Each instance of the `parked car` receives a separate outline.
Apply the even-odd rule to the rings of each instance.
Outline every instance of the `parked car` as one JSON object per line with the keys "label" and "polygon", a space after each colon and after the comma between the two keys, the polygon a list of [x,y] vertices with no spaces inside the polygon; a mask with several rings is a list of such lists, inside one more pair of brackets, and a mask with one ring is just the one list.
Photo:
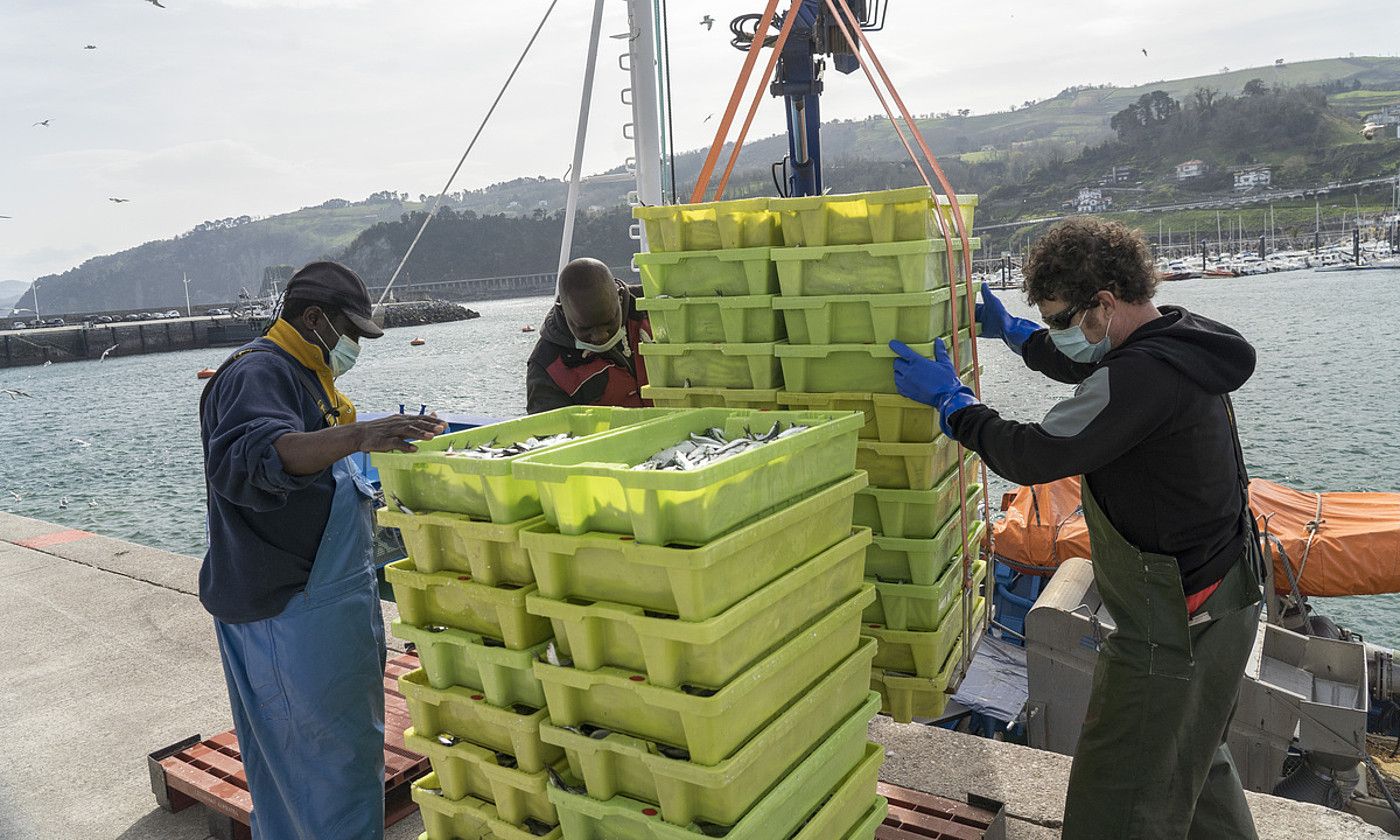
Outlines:
{"label": "parked car", "polygon": [[16,330],[22,330],[28,328],[28,324],[23,321],[16,321],[12,323],[11,329]]}
{"label": "parked car", "polygon": [[215,308],[207,310],[206,315],[211,316],[227,316],[230,312],[224,308]]}
{"label": "parked car", "polygon": [[53,318],[55,319],[50,319],[44,322],[44,325],[50,327],[61,327],[66,325],[66,322],[61,318]]}
{"label": "parked car", "polygon": [[113,323],[114,319],[110,316],[103,315],[99,316],[95,319],[95,323],[102,324],[109,324]]}
{"label": "parked car", "polygon": [[136,313],[131,313],[123,316],[122,320],[125,322],[133,322],[141,320],[141,316]]}
{"label": "parked car", "polygon": [[177,310],[171,310],[165,313],[165,317],[170,318],[177,318],[182,317],[180,312]]}

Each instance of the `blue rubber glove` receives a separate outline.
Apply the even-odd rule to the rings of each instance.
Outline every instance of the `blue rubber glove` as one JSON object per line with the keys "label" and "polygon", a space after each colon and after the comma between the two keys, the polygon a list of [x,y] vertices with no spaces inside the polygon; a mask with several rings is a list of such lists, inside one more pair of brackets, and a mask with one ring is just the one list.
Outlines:
{"label": "blue rubber glove", "polygon": [[1010,315],[1002,304],[992,293],[987,283],[981,285],[981,297],[983,302],[976,304],[976,317],[982,329],[981,338],[1000,338],[1011,349],[1019,355],[1026,340],[1041,327],[1036,322]]}
{"label": "blue rubber glove", "polygon": [[961,382],[948,355],[942,338],[935,341],[935,357],[931,360],[920,355],[902,342],[894,340],[888,343],[898,356],[894,363],[895,383],[900,394],[910,399],[933,407],[939,411],[941,428],[945,435],[953,437],[947,422],[948,418],[959,410],[980,403],[970,388]]}

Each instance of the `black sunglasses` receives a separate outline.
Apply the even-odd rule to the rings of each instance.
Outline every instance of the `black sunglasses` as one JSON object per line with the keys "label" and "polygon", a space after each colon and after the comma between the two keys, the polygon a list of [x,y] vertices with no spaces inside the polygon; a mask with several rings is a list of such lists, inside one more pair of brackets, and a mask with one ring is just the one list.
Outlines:
{"label": "black sunglasses", "polygon": [[1043,317],[1044,322],[1052,329],[1061,330],[1069,328],[1074,317],[1080,313],[1100,305],[1097,296],[1086,302],[1070,306],[1059,312]]}

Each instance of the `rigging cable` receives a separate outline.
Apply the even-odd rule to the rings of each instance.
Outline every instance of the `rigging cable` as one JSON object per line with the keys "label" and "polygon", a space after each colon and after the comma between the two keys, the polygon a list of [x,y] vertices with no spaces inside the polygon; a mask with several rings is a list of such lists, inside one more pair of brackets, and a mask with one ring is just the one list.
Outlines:
{"label": "rigging cable", "polygon": [[376,305],[382,305],[430,222],[497,108],[556,6],[559,0],[551,0],[551,2],[486,114],[441,191],[434,200],[432,205],[400,263],[391,276]]}
{"label": "rigging cable", "polygon": [[672,91],[669,34],[669,17],[668,0],[661,0],[661,26],[664,48],[664,64],[666,115],[668,130],[668,143],[667,164],[670,174],[671,190],[670,201],[675,204],[680,199],[677,185],[674,143],[674,103]]}

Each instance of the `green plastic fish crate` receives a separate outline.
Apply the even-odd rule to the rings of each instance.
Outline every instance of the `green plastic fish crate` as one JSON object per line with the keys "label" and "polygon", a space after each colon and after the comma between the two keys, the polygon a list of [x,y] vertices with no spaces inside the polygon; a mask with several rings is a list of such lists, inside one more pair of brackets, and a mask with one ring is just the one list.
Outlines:
{"label": "green plastic fish crate", "polygon": [[[949,285],[946,255],[948,246],[941,238],[919,241],[879,244],[789,248],[773,249],[770,256],[777,270],[779,293],[785,297],[910,293],[944,288]],[[956,265],[961,269],[961,242],[954,239]],[[980,239],[970,240],[973,250],[980,248]]]}
{"label": "green plastic fish crate", "polygon": [[798,297],[775,297],[773,306],[782,313],[789,342],[794,345],[818,345],[886,342],[895,339],[911,344],[924,344],[951,333],[949,306],[950,291],[946,288],[933,291],[902,294],[843,295]]}
{"label": "green plastic fish crate", "polygon": [[[867,440],[859,441],[857,447],[857,467],[869,473],[871,486],[892,489],[927,491],[941,485],[950,474],[956,483],[956,471],[958,444],[949,438],[941,436],[937,441],[930,443],[888,443]],[[970,483],[980,478],[979,461],[972,452],[965,450],[965,477]]]}
{"label": "green plastic fish crate", "polygon": [[520,541],[529,554],[538,582],[538,596],[557,600],[611,600],[678,617],[685,622],[700,622],[718,615],[803,563],[849,536],[855,496],[866,484],[866,476],[859,472],[813,492],[710,543],[694,547],[645,546],[626,536],[602,533],[566,537],[544,523],[522,532]]}
{"label": "green plastic fish crate", "polygon": [[385,579],[392,585],[401,618],[407,623],[421,627],[446,626],[500,639],[510,650],[523,650],[548,640],[552,634],[547,620],[526,613],[525,598],[536,589],[535,585],[519,586],[490,586],[475,581],[470,576],[449,572],[425,573],[417,570],[411,557],[385,566]]}
{"label": "green plastic fish crate", "polygon": [[937,410],[899,395],[861,392],[806,393],[779,389],[776,398],[781,407],[793,410],[861,411],[867,421],[858,434],[861,440],[877,440],[889,442],[933,442],[940,434]]}
{"label": "green plastic fish crate", "polygon": [[[734,824],[725,826],[691,824],[681,827],[664,821],[654,804],[619,795],[604,801],[552,787],[548,794],[557,806],[561,826],[569,840],[703,840],[707,837],[722,836],[728,840],[778,840],[791,837],[808,840],[802,833],[805,815],[812,815],[805,824],[831,826],[825,808],[841,809],[853,802],[864,786],[864,797],[859,804],[863,815],[867,811],[877,782],[878,770],[884,758],[884,748],[870,743],[853,767],[849,763],[850,744],[843,738],[828,738],[821,742]],[[841,834],[813,835],[810,840],[829,840]]]}
{"label": "green plastic fish crate", "polygon": [[866,750],[861,760],[833,790],[816,811],[811,813],[802,826],[791,836],[791,840],[824,840],[847,837],[856,828],[863,825],[874,801],[879,798],[876,794],[879,770],[884,760],[884,746],[874,742],[866,744]]}
{"label": "green plastic fish crate", "polygon": [[[860,344],[798,345],[778,343],[775,352],[781,365],[784,387],[796,392],[827,393],[862,391],[885,394],[897,394],[894,377],[894,362],[898,355],[886,343]],[[972,368],[971,332],[965,330],[960,358],[965,376]],[[914,351],[930,357],[934,354],[934,344],[930,343],[909,345]]]}
{"label": "green plastic fish crate", "polygon": [[754,663],[723,687],[667,688],[648,683],[644,675],[613,667],[587,671],[535,662],[536,675],[544,684],[551,723],[557,726],[596,726],[684,749],[696,765],[709,766],[719,764],[832,668],[855,653],[874,659],[875,649],[861,642],[860,614],[873,598],[873,587],[866,584],[851,598]]}
{"label": "green plastic fish crate", "polygon": [[419,840],[561,840],[563,834],[558,825],[547,829],[543,824],[539,824],[539,831],[533,831],[522,824],[515,824],[503,818],[495,804],[470,795],[454,801],[444,796],[436,773],[429,773],[413,783],[411,794],[413,801],[418,805],[426,831],[420,835]]}
{"label": "green plastic fish crate", "polygon": [[[933,585],[943,574],[951,563],[960,559],[963,547],[961,518],[955,512],[934,537],[929,539],[915,539],[875,537],[866,555],[866,575],[887,583],[907,583],[919,585]],[[982,521],[969,518],[967,544],[970,550],[976,552],[983,538],[985,525]]]}
{"label": "green plastic fish crate", "polygon": [[775,295],[750,295],[744,296],[642,298],[637,301],[638,308],[648,313],[653,337],[660,343],[699,343],[712,342],[751,343],[772,342],[786,337],[782,315],[774,309]]}
{"label": "green plastic fish crate", "polygon": [[[821,682],[750,739],[731,757],[712,768],[664,756],[651,742],[618,733],[594,737],[546,723],[541,736],[565,749],[573,778],[582,780],[589,797],[602,802],[621,797],[653,804],[664,821],[680,827],[698,823],[722,826],[734,825],[784,779],[798,775],[793,769],[815,749],[827,751],[830,763],[850,767],[864,754],[868,723],[879,708],[879,696],[866,690],[870,674],[860,672],[866,660],[858,653],[826,675]],[[834,697],[831,683],[839,684],[840,692],[849,692],[852,677],[858,680],[853,693]],[[567,809],[561,807],[561,820],[568,820]]]}
{"label": "green plastic fish crate", "polygon": [[[958,602],[962,591],[962,562],[948,564],[936,582],[930,585],[869,581],[875,586],[877,597],[861,616],[868,627],[880,626],[890,630],[937,631],[953,605]],[[972,589],[979,592],[986,576],[986,562],[979,558],[972,563],[971,573]]]}
{"label": "green plastic fish crate", "polygon": [[678,388],[644,385],[641,392],[642,397],[659,407],[680,408],[722,408],[756,410],[769,410],[778,408],[777,397],[779,390],[775,388],[764,389]]}
{"label": "green plastic fish crate", "polygon": [[513,523],[540,515],[538,492],[532,484],[512,477],[512,462],[519,458],[477,459],[444,454],[449,447],[459,450],[495,441],[502,446],[536,437],[568,433],[580,438],[666,416],[670,409],[586,406],[565,408],[446,435],[417,443],[417,453],[372,453],[370,462],[376,467],[390,507],[397,509],[394,499],[415,512],[440,511],[462,514],[499,523]]}
{"label": "green plastic fish crate", "polygon": [[555,600],[533,595],[527,600],[527,610],[551,620],[560,652],[571,658],[573,667],[587,672],[610,666],[644,674],[651,685],[672,689],[685,685],[712,688],[724,687],[738,674],[826,612],[848,600],[860,589],[864,573],[864,554],[871,537],[868,529],[860,529],[843,541],[812,558],[713,618],[701,621],[678,621],[672,616],[653,613],[639,606],[601,601]]}
{"label": "green plastic fish crate", "polygon": [[652,253],[706,251],[782,245],[783,238],[777,213],[770,209],[766,197],[706,203],[633,207],[633,216],[645,226],[647,246]]}
{"label": "green plastic fish crate", "polygon": [[425,572],[450,572],[468,574],[478,582],[493,586],[504,584],[525,585],[534,581],[528,557],[517,541],[520,529],[543,522],[542,516],[503,525],[476,521],[462,514],[440,512],[404,513],[388,505],[376,511],[379,526],[399,529],[409,557],[413,557],[416,569]]}
{"label": "green plastic fish crate", "polygon": [[519,703],[540,707],[545,703],[543,688],[533,674],[532,661],[545,651],[547,642],[522,650],[509,650],[499,641],[473,633],[439,626],[417,627],[397,619],[391,626],[393,636],[414,644],[430,685],[440,689],[456,686],[474,689],[483,693],[489,703],[499,706],[509,706]]}
{"label": "green plastic fish crate", "polygon": [[[519,478],[538,482],[547,522],[563,534],[576,535],[597,531],[635,535],[636,541],[649,545],[685,544],[702,545],[745,523],[854,472],[856,433],[864,419],[859,414],[816,412],[753,412],[722,409],[696,409],[614,435],[521,459],[515,466]],[[761,435],[778,423],[806,425],[808,429],[703,467],[687,471],[631,469],[657,453],[711,427],[718,427],[732,440],[750,426]]]}
{"label": "green plastic fish crate", "polygon": [[[957,510],[957,473],[952,471],[934,489],[919,491],[868,487],[857,494],[853,516],[855,525],[869,527],[876,535],[920,539],[932,539]],[[966,503],[969,507],[969,519],[973,518],[978,498],[981,494],[981,486],[973,481],[974,476],[968,475]]]}
{"label": "green plastic fish crate", "polygon": [[[456,801],[469,796],[488,801],[496,806],[499,818],[517,826],[529,819],[551,826],[559,825],[557,813],[547,794],[549,779],[547,770],[530,773],[518,769],[513,756],[480,746],[464,739],[451,739],[446,743],[436,735],[421,735],[413,727],[404,732],[404,746],[410,751],[428,757],[444,798]],[[556,772],[567,770],[567,762],[561,759],[553,765]]]}
{"label": "green plastic fish crate", "polygon": [[[874,661],[874,668],[925,678],[937,676],[949,654],[963,635],[963,610],[955,608],[945,615],[939,629],[932,631],[894,630],[877,625],[867,624],[863,626],[862,633],[878,641],[879,648]],[[975,597],[973,609],[975,627],[978,623],[985,608],[985,598]]]}
{"label": "green plastic fish crate", "polygon": [[[933,191],[925,186],[865,193],[770,199],[768,207],[780,216],[784,244],[790,247],[862,244],[931,239],[942,235],[932,214],[935,204]],[[958,207],[966,230],[971,231],[978,195],[958,195]],[[957,227],[952,215],[953,203],[948,196],[938,195],[937,205],[944,218],[950,235],[957,237]]]}
{"label": "green plastic fish crate", "polygon": [[559,747],[541,742],[540,727],[547,717],[546,709],[521,704],[505,707],[490,704],[482,693],[463,687],[436,689],[429,685],[425,674],[421,668],[399,677],[398,686],[407,701],[410,718],[416,730],[431,736],[447,733],[514,756],[521,770],[528,773],[539,772],[558,761],[563,754]]}
{"label": "green plastic fish crate", "polygon": [[643,343],[638,350],[646,360],[646,370],[649,381],[663,387],[692,387],[742,389],[751,390],[776,388],[782,386],[781,367],[775,356],[775,348],[783,345],[777,342],[741,344],[705,343],[673,344]]}
{"label": "green plastic fish crate", "polygon": [[920,677],[879,669],[873,670],[870,677],[871,688],[879,694],[882,713],[890,715],[896,723],[910,723],[916,718],[931,720],[939,718],[945,711],[950,697],[946,690],[953,676],[961,664],[963,640],[959,638],[954,640],[951,648],[934,675],[929,677]]}
{"label": "green plastic fish crate", "polygon": [[[840,837],[839,840],[876,840],[877,832],[888,816],[888,800],[882,796],[877,796],[874,802],[861,819],[859,823],[846,834]],[[817,840],[817,838],[798,837],[793,840]]]}
{"label": "green plastic fish crate", "polygon": [[777,266],[772,262],[773,247],[755,247],[733,250],[696,251],[681,253],[639,253],[634,258],[639,269],[645,298],[769,295],[779,292]]}

